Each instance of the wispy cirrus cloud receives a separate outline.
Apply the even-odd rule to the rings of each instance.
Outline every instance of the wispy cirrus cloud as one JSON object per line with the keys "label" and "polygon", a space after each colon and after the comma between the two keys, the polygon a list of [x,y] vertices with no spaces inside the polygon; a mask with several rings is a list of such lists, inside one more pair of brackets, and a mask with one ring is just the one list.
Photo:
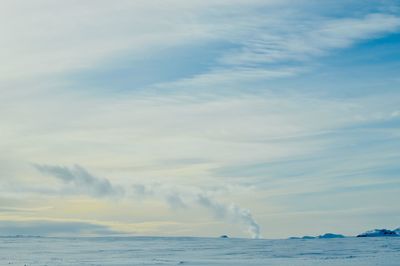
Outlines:
{"label": "wispy cirrus cloud", "polygon": [[[20,32],[14,35],[7,26],[3,29],[9,37],[4,42],[5,52],[1,55],[7,63],[2,72],[2,79],[14,79],[41,76],[47,80],[52,80],[48,75],[63,76],[63,73],[95,69],[105,64],[113,65],[115,61],[125,64],[132,64],[138,59],[148,59],[155,55],[159,56],[161,51],[169,53],[186,46],[199,43],[212,45],[219,42],[221,48],[216,57],[211,59],[214,63],[194,76],[215,78],[216,73],[221,80],[229,72],[233,72],[240,76],[253,77],[263,74],[279,77],[286,70],[277,66],[262,66],[264,64],[310,60],[316,56],[324,55],[336,49],[349,47],[360,41],[378,37],[397,30],[399,26],[399,17],[393,12],[385,12],[378,8],[362,11],[356,16],[342,17],[338,16],[313,14],[312,10],[322,11],[325,5],[309,4],[302,1],[295,3],[288,1],[206,1],[202,3],[173,0],[167,5],[161,2],[155,4],[143,1],[132,3],[124,2],[110,8],[108,0],[84,5],[65,4],[61,7],[55,7],[51,2],[42,0],[40,5],[7,1],[4,6],[1,26],[12,22],[14,26],[12,30]],[[253,67],[254,74],[242,69]],[[18,11],[19,16],[10,16],[14,11]],[[30,24],[25,21],[26,17],[32,17]],[[333,10],[338,9],[338,5],[333,5]],[[365,5],[375,7],[370,2]],[[143,66],[143,60],[138,62]],[[131,85],[135,87],[134,79]]]}
{"label": "wispy cirrus cloud", "polygon": [[373,39],[388,33],[398,31],[400,27],[400,17],[390,14],[377,13],[355,18],[319,18],[314,21],[299,22],[296,20],[289,20],[285,23],[278,22],[277,28],[271,29],[271,26],[267,24],[263,26],[255,27],[255,32],[249,34],[249,38],[243,38],[240,49],[224,56],[221,60],[222,63],[230,65],[245,65],[256,66],[260,64],[264,64],[280,62],[303,61],[324,55],[335,49],[342,49],[364,40]]}

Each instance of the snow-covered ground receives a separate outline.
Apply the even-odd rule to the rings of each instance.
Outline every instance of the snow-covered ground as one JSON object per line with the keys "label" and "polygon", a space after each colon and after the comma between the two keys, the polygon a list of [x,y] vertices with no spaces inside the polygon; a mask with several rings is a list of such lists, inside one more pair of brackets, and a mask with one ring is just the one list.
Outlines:
{"label": "snow-covered ground", "polygon": [[0,242],[0,265],[119,265],[285,265],[336,265],[375,265],[396,266],[400,265],[400,237],[358,238],[323,239],[315,239],[305,240],[299,239],[277,240],[226,239],[218,238],[166,238],[146,237],[112,238],[13,238],[1,237]]}

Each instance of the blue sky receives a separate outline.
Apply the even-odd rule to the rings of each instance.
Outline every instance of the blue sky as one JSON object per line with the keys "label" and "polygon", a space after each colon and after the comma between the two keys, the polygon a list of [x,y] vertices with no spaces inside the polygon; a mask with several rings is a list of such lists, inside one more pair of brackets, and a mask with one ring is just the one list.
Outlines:
{"label": "blue sky", "polygon": [[3,1],[0,19],[2,37],[0,87],[0,190],[0,234],[68,235],[69,228],[73,235],[174,235],[260,237],[276,238],[297,235],[315,235],[329,232],[353,235],[375,227],[400,227],[399,205],[400,113],[400,6],[398,1],[278,1],[274,0],[188,1],[175,0],[159,1],[70,1],[56,4],[47,0],[31,1]]}

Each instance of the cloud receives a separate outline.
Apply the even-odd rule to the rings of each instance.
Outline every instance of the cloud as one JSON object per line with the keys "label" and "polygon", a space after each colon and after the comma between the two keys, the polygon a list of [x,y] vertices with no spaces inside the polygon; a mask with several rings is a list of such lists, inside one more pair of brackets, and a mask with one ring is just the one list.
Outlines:
{"label": "cloud", "polygon": [[0,207],[0,212],[3,213],[9,213],[7,212],[14,213],[31,213],[40,212],[53,209],[54,208],[49,206],[47,207],[27,208],[8,207]]}
{"label": "cloud", "polygon": [[400,111],[396,110],[397,111],[392,112],[391,117],[394,118],[400,117]]}
{"label": "cloud", "polygon": [[122,188],[114,186],[106,179],[97,177],[91,174],[82,167],[78,165],[73,165],[75,166],[69,168],[64,166],[59,166],[41,165],[35,164],[35,168],[44,174],[50,175],[57,178],[65,183],[74,185],[77,190],[81,190],[86,191],[89,195],[97,197],[112,196],[121,196],[123,192]]}
{"label": "cloud", "polygon": [[158,185],[148,186],[141,184],[133,184],[132,189],[133,197],[137,199],[153,198],[157,198],[165,200],[169,206],[173,209],[184,208],[188,208],[187,204],[182,196],[176,189],[172,188],[167,188],[164,186]]}
{"label": "cloud", "polygon": [[[295,20],[288,23],[283,22],[277,30],[270,30],[269,26],[255,26],[252,37],[243,39],[242,47],[239,51],[227,54],[220,62],[231,65],[250,65],[268,63],[272,63],[282,61],[304,61],[316,56],[324,55],[334,49],[346,48],[351,46],[357,42],[378,37],[391,32],[397,32],[400,28],[400,17],[390,14],[385,14],[378,13],[374,14],[369,14],[359,18],[332,18],[313,20],[307,20],[300,22]],[[292,27],[291,29],[285,27]]]}
{"label": "cloud", "polygon": [[0,220],[0,236],[13,236],[17,235],[34,236],[73,236],[96,235],[110,235],[121,234],[121,232],[115,231],[104,225],[85,222],[69,221],[61,221],[39,220],[16,221],[14,220]]}
{"label": "cloud", "polygon": [[168,89],[198,90],[212,87],[214,91],[218,88],[223,92],[226,87],[233,91],[240,83],[242,91],[245,84],[258,82],[274,79],[282,79],[300,75],[313,69],[313,60],[328,55],[336,50],[348,48],[367,40],[376,39],[388,34],[398,32],[400,28],[400,18],[398,14],[386,13],[369,13],[354,17],[324,17],[311,15],[306,13],[298,12],[292,17],[285,13],[280,16],[266,16],[253,10],[255,18],[248,18],[246,23],[242,21],[243,17],[239,17],[239,22],[235,22],[235,33],[223,35],[226,41],[235,44],[233,48],[229,47],[215,59],[216,63],[207,71],[193,75],[189,77],[184,77],[174,82],[167,82],[153,85],[155,88]]}
{"label": "cloud", "polygon": [[[189,2],[177,0],[148,2],[149,1],[121,2],[117,7],[109,1],[89,1],[83,5],[79,2],[73,1],[55,6],[52,1],[42,0],[34,3],[25,3],[10,1],[4,3],[0,20],[0,25],[13,24],[13,28],[0,26],[1,31],[8,36],[7,41],[3,44],[8,53],[0,52],[1,57],[8,62],[8,68],[2,68],[0,79],[16,79],[24,77],[46,76],[50,74],[60,74],[67,71],[87,69],[123,53],[128,53],[133,57],[141,57],[150,55],[155,51],[190,43],[201,42],[206,42],[217,38],[215,27],[222,28],[216,24],[205,21],[209,10],[235,10],[246,5],[255,6],[267,6],[274,5],[277,1],[214,1],[193,1]],[[23,68],[25,73],[16,73]],[[33,18],[28,22],[27,17]]]}
{"label": "cloud", "polygon": [[[149,59],[153,55],[166,50],[176,51],[194,44],[217,44],[224,49],[212,60],[211,72],[198,73],[202,79],[206,77],[217,79],[215,73],[237,72],[241,77],[248,78],[264,74],[273,77],[286,76],[287,70],[275,67],[266,69],[258,64],[281,61],[297,61],[324,54],[334,49],[349,47],[359,41],[375,37],[397,30],[399,25],[399,18],[391,13],[378,13],[382,4],[364,4],[373,7],[371,12],[360,11],[360,15],[347,14],[343,17],[323,16],[311,11],[332,8],[332,13],[339,9],[338,6],[315,3],[284,1],[217,1],[189,2],[174,0],[166,2],[156,1],[157,4],[141,1],[130,2],[126,1],[115,7],[108,1],[89,2],[83,5],[74,1],[55,6],[52,1],[43,0],[39,2],[22,4],[14,1],[8,1],[4,4],[0,18],[0,30],[9,37],[3,44],[4,50],[0,54],[5,64],[1,72],[0,81],[10,80],[17,81],[22,78],[38,78],[50,80],[49,75],[57,75],[62,76],[67,73],[75,73],[100,66],[114,64],[123,58],[136,59]],[[255,73],[240,70],[247,67],[252,67]],[[352,6],[344,1],[339,1],[343,5]],[[32,17],[28,24],[27,17]],[[238,79],[234,74],[231,78]],[[13,28],[5,26],[12,24]],[[223,68],[220,72],[217,67]]]}

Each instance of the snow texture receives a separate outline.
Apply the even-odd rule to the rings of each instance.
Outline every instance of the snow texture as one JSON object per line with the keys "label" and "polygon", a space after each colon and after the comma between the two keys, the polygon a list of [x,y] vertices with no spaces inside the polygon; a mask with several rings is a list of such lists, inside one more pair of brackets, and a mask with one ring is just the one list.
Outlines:
{"label": "snow texture", "polygon": [[257,239],[211,238],[165,237],[112,237],[90,238],[51,238],[29,237],[1,237],[0,242],[0,265],[25,265],[29,266],[48,265],[57,265],[61,266],[72,265],[114,265],[118,266],[127,265],[267,265],[298,266],[313,265],[344,266],[348,265],[357,266],[379,265],[392,266],[399,265],[400,257],[400,238],[394,237],[368,238],[359,238],[311,239],[307,240],[301,239],[273,240]]}

